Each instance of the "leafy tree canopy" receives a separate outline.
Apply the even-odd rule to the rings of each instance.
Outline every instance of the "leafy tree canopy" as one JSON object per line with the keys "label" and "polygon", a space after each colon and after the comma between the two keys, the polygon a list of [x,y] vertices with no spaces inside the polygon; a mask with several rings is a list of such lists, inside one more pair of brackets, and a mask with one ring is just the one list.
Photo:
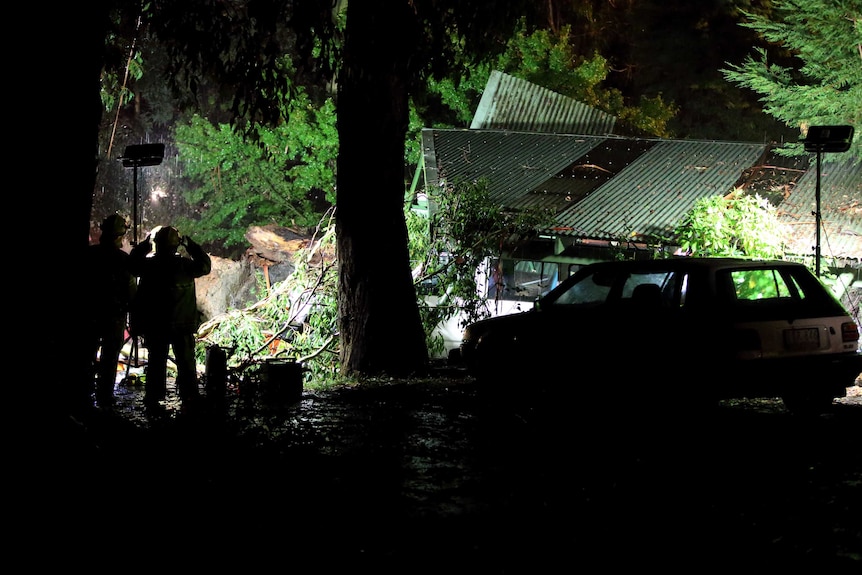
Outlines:
{"label": "leafy tree canopy", "polygon": [[313,106],[303,89],[299,89],[291,100],[285,104],[284,121],[272,127],[257,125],[255,142],[246,138],[245,133],[228,124],[215,125],[199,116],[194,116],[189,124],[176,126],[176,142],[182,158],[186,177],[194,183],[184,191],[183,197],[190,206],[198,206],[197,218],[182,221],[178,224],[204,242],[223,242],[224,248],[243,247],[248,243],[244,235],[249,226],[272,224],[302,228],[315,226],[322,212],[335,201],[335,180],[334,169],[338,148],[334,103],[330,98],[320,106]]}
{"label": "leafy tree canopy", "polygon": [[[321,205],[299,201],[308,190],[332,190],[334,186],[334,161],[338,150],[333,99],[327,98],[318,106],[303,86],[295,87],[290,101],[281,105],[280,124],[272,128],[257,128],[252,138],[228,124],[208,125],[199,117],[177,128],[178,146],[188,179],[194,184],[183,195],[190,206],[197,206],[198,219],[181,223],[203,241],[223,242],[226,248],[243,245],[244,229],[251,224],[275,223],[304,226],[317,219],[322,211]],[[577,56],[570,42],[572,32],[568,25],[556,32],[538,29],[529,34],[522,18],[519,31],[508,41],[505,53],[483,63],[463,62],[461,78],[427,76],[427,84],[411,102],[411,126],[406,145],[406,163],[416,165],[420,159],[420,130],[430,125],[441,127],[441,119],[450,118],[461,126],[469,123],[492,69],[501,69],[612,113],[650,135],[666,135],[666,123],[675,110],[658,99],[643,99],[639,106],[626,106],[619,91],[600,87],[608,74],[608,62],[596,53],[590,60]],[[295,78],[292,64],[287,57],[279,62],[287,79]],[[440,106],[433,108],[416,104],[429,95],[436,95]],[[281,166],[290,171],[281,177],[274,172]],[[334,203],[334,193],[327,193],[325,200]]]}
{"label": "leafy tree canopy", "polygon": [[737,190],[725,197],[718,195],[699,199],[673,232],[682,251],[689,255],[702,257],[739,256],[770,258],[784,257],[785,236],[775,214],[775,207],[762,197],[743,194]]}

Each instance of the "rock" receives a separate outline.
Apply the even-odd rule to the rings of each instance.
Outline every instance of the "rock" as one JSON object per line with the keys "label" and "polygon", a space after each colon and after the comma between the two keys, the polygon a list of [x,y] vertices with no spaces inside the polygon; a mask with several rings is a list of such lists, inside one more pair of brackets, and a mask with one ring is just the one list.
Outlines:
{"label": "rock", "polygon": [[258,265],[292,262],[293,256],[297,251],[308,246],[311,239],[289,228],[272,225],[268,226],[249,226],[245,236],[252,246],[246,251],[250,256],[265,260],[264,262],[254,262]]}
{"label": "rock", "polygon": [[234,261],[229,259],[211,256],[212,264],[212,271],[207,275],[196,280],[196,286],[198,307],[203,314],[206,321],[231,309],[243,308],[259,299],[257,273],[255,266],[248,260]]}
{"label": "rock", "polygon": [[296,252],[308,246],[311,239],[290,228],[273,225],[269,226],[251,226],[245,234],[251,245],[246,251],[246,257],[239,261],[212,256],[212,269],[211,273],[196,280],[198,306],[207,321],[232,309],[239,309],[247,307],[263,298],[266,294],[265,290],[272,285],[286,279],[294,270],[293,259]]}

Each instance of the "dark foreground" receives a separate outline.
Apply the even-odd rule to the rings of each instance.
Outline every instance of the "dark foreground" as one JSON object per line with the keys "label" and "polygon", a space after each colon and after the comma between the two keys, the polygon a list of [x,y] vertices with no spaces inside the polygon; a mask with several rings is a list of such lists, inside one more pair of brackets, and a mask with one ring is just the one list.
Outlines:
{"label": "dark foreground", "polygon": [[304,392],[300,401],[275,405],[229,393],[226,403],[195,413],[167,413],[158,418],[142,412],[139,390],[124,390],[117,409],[63,422],[35,451],[39,478],[30,486],[36,494],[23,497],[24,517],[18,528],[34,566],[133,571],[180,568],[288,572],[306,568],[325,573],[336,567],[391,573],[447,573],[604,572],[626,568],[658,568],[667,572],[815,570],[825,573],[860,571],[862,557],[862,406],[837,405],[835,412],[806,420],[790,415],[777,400],[724,403],[713,413],[651,414],[628,408],[638,402],[638,389],[626,388],[592,409],[526,396],[512,402],[485,398],[469,378],[440,378],[432,380],[379,383],[318,393]]}

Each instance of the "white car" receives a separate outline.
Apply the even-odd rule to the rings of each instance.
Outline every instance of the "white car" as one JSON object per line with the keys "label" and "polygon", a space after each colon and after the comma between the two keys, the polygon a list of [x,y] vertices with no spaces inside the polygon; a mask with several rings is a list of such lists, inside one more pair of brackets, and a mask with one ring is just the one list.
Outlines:
{"label": "white car", "polygon": [[843,396],[862,371],[859,325],[811,270],[799,263],[729,258],[679,258],[604,262],[587,265],[539,299],[531,311],[479,321],[465,328],[459,358],[476,378],[492,387],[551,391],[591,400],[627,389],[649,399],[717,399],[752,397],[781,397],[791,412],[818,413],[829,410],[835,398]]}

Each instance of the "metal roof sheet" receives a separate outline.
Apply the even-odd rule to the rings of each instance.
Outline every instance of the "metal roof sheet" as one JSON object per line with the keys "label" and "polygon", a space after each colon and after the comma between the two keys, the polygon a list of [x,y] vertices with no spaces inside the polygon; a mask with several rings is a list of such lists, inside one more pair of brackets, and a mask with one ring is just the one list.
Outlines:
{"label": "metal roof sheet", "polygon": [[[426,186],[441,186],[487,178],[492,200],[509,209],[543,208],[557,214],[549,233],[586,240],[647,242],[665,238],[700,198],[731,192],[736,187],[763,196],[776,206],[780,221],[788,227],[789,254],[815,255],[816,173],[813,156],[788,158],[774,154],[767,144],[736,142],[631,138],[611,135],[616,118],[582,103],[508,74],[492,71],[469,130],[422,130]],[[862,160],[821,163],[821,255],[862,261]]]}
{"label": "metal roof sheet", "polygon": [[563,235],[574,235],[591,239],[649,241],[670,237],[673,228],[700,198],[726,194],[731,191],[743,171],[761,156],[766,145],[704,141],[666,141],[657,142],[607,182],[559,215],[556,221]]}
{"label": "metal roof sheet", "polygon": [[740,176],[763,152],[765,145],[698,141],[666,141],[651,139],[478,130],[429,130],[422,131],[427,165],[437,167],[426,175],[428,185],[455,184],[460,181],[474,181],[484,177],[489,180],[491,198],[502,206],[513,209],[548,208],[558,213],[552,229],[561,234],[593,239],[645,238],[659,232],[663,233],[684,215],[700,197],[729,192]]}
{"label": "metal roof sheet", "polygon": [[[763,166],[769,146],[757,143],[630,138],[608,135],[545,134],[499,130],[423,130],[426,186],[440,186],[487,178],[492,200],[510,209],[544,208],[557,214],[553,225],[544,231],[585,240],[646,242],[666,238],[699,198],[728,193],[744,182],[747,190],[765,195],[778,206],[777,213],[789,231],[789,254],[813,255],[815,243],[814,217],[816,181],[814,162],[795,161],[789,166]],[[862,260],[862,162],[821,163],[821,255]],[[774,180],[780,172],[787,177],[779,184]]]}
{"label": "metal roof sheet", "polygon": [[[821,162],[820,177],[821,256],[857,260],[862,259],[862,162]],[[779,221],[789,229],[789,252],[798,255],[815,255],[816,243],[815,213],[817,209],[817,172],[816,165],[813,160],[809,169],[777,207]]]}
{"label": "metal roof sheet", "polygon": [[423,129],[422,134],[427,186],[438,186],[446,183],[454,185],[460,182],[472,182],[485,177],[489,182],[492,199],[505,206],[514,207],[521,198],[564,169],[591,149],[603,142],[604,138],[596,136],[577,136],[561,134],[544,134],[504,131],[455,129],[441,130]]}
{"label": "metal roof sheet", "polygon": [[492,71],[471,124],[470,129],[488,129],[537,132],[546,133],[567,133],[600,135],[613,133],[616,117],[573,99],[527,81],[498,71]]}

